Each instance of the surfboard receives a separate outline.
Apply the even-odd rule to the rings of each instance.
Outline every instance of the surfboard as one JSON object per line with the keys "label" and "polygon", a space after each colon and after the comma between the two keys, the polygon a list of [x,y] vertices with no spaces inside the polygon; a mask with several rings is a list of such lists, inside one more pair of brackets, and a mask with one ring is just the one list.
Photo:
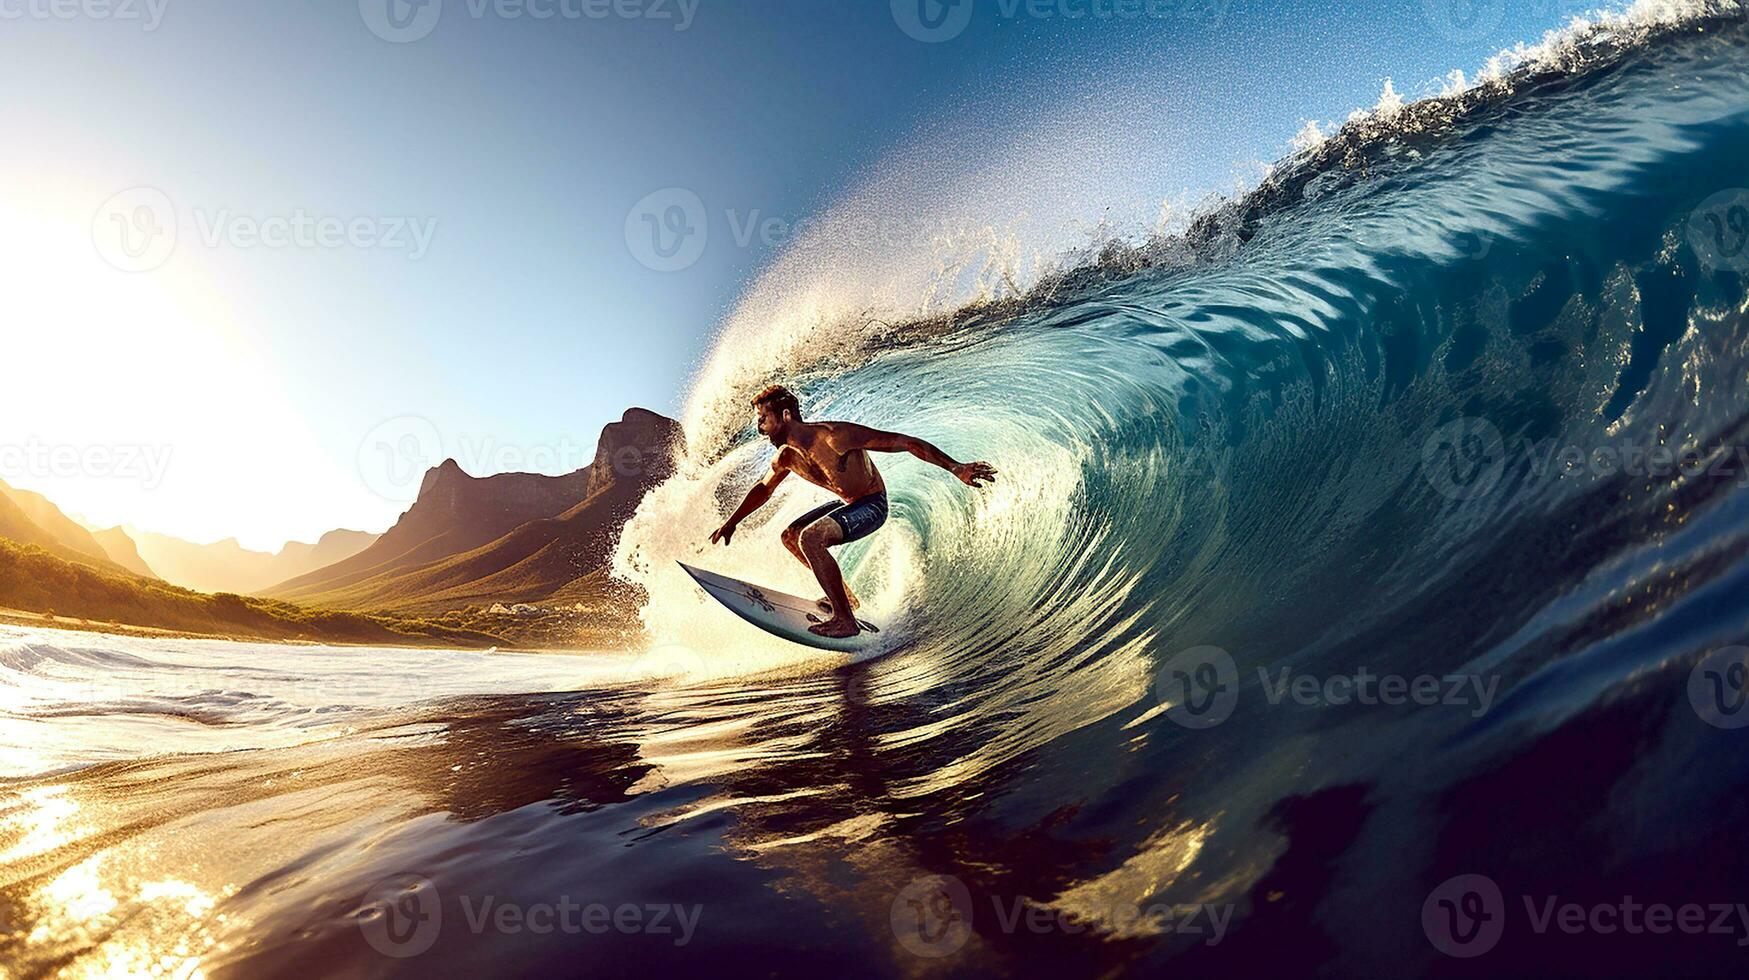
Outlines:
{"label": "surfboard", "polygon": [[829,618],[813,601],[678,562],[683,569],[713,598],[746,621],[778,637],[814,648],[843,652],[863,651],[878,641],[880,631],[875,625],[858,618],[862,632],[847,638],[824,637],[809,632],[808,627]]}

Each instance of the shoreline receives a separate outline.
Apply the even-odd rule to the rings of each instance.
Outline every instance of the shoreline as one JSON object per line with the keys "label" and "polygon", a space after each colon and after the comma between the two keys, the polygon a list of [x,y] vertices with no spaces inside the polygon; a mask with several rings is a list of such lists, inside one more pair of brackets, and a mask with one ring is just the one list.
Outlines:
{"label": "shoreline", "polygon": [[47,614],[0,606],[0,625],[132,638],[213,640],[237,643],[266,644],[306,647],[346,647],[418,650],[451,650],[532,654],[553,653],[589,653],[616,648],[609,644],[575,647],[534,647],[508,643],[480,646],[437,643],[386,642],[378,643],[336,639],[328,640],[288,637],[272,637],[191,631],[115,622],[103,622],[58,616],[51,619]]}

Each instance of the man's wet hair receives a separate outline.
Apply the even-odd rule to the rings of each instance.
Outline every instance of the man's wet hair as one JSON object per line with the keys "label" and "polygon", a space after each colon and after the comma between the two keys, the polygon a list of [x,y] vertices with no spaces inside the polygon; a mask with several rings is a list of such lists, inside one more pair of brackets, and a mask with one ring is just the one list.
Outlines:
{"label": "man's wet hair", "polygon": [[752,399],[753,407],[766,406],[780,416],[786,410],[799,422],[802,418],[798,399],[788,388],[774,383]]}

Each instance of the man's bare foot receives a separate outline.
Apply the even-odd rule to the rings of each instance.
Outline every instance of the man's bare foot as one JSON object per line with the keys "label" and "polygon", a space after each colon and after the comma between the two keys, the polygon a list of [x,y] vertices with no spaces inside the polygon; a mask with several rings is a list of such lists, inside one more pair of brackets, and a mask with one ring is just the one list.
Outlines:
{"label": "man's bare foot", "polygon": [[[833,612],[833,604],[827,596],[816,600],[816,606],[824,612],[829,613]],[[856,595],[846,586],[846,593],[849,599],[849,602],[852,612],[860,608],[860,601]]]}
{"label": "man's bare foot", "polygon": [[834,638],[847,638],[855,635],[861,630],[855,618],[845,618],[841,619],[836,617],[825,622],[808,627],[810,632],[820,636]]}

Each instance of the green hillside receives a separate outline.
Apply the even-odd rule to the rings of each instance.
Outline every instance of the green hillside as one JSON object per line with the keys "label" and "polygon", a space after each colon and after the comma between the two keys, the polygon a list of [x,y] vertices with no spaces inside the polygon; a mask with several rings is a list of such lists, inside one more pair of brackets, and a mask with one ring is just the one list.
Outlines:
{"label": "green hillside", "polygon": [[0,606],[87,620],[184,631],[274,639],[305,639],[313,641],[468,646],[489,646],[503,643],[501,636],[417,619],[308,609],[287,603],[230,594],[206,594],[62,559],[43,548],[0,538]]}

